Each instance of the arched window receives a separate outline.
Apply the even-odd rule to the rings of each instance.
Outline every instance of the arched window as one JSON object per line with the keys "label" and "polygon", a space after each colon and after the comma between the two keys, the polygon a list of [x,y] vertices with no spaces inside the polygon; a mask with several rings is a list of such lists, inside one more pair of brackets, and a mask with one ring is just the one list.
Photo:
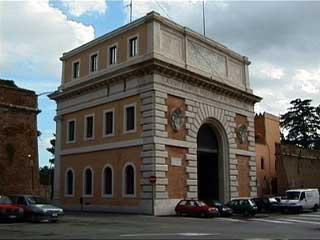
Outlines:
{"label": "arched window", "polygon": [[68,195],[74,195],[74,173],[72,169],[68,169],[70,170],[67,170],[65,180],[65,194]]}
{"label": "arched window", "polygon": [[125,196],[129,196],[130,197],[135,196],[135,172],[134,165],[130,164],[127,164],[124,169],[124,192]]}
{"label": "arched window", "polygon": [[103,186],[102,192],[104,196],[108,196],[111,197],[113,193],[113,174],[112,167],[110,166],[106,166],[103,171],[102,178],[102,188]]}
{"label": "arched window", "polygon": [[92,196],[93,194],[93,173],[91,169],[90,168],[86,168],[84,172],[84,195],[88,196]]}

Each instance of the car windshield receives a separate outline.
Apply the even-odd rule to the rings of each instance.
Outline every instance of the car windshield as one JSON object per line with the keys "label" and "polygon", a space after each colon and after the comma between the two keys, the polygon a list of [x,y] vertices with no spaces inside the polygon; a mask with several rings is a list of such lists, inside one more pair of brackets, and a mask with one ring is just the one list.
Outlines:
{"label": "car windshield", "polygon": [[206,204],[204,202],[200,201],[196,201],[197,205],[203,207],[201,206],[206,206]]}
{"label": "car windshield", "polygon": [[26,198],[29,204],[47,204],[47,202],[43,199],[39,197],[28,197]]}
{"label": "car windshield", "polygon": [[287,192],[287,199],[290,200],[299,200],[300,192]]}
{"label": "car windshield", "polygon": [[249,204],[252,206],[256,206],[255,202],[252,200],[248,199]]}
{"label": "car windshield", "polygon": [[13,203],[12,202],[9,197],[5,196],[0,196],[0,204],[4,205],[8,205]]}

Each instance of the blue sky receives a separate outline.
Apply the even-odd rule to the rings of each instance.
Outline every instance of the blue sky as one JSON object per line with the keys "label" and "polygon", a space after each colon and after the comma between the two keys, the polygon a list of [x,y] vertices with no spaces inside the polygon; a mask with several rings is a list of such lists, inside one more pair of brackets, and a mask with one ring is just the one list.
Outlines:
{"label": "blue sky", "polygon": [[[318,24],[320,20],[320,2],[269,2],[212,1],[206,0],[205,4],[206,8],[206,28],[207,36],[216,40],[243,55],[248,56],[252,63],[250,67],[250,79],[254,93],[264,98],[262,102],[256,105],[256,112],[266,111],[278,115],[285,112],[291,100],[297,97],[313,99],[315,105],[320,103],[320,61],[319,57],[320,47],[320,33]],[[36,0],[32,1],[0,1],[0,78],[15,80],[18,86],[33,90],[39,93],[56,90],[60,83],[61,73],[61,64],[59,59],[63,52],[68,51],[121,26],[128,23],[128,1],[114,1],[96,0],[84,1],[75,0],[63,1]],[[198,32],[202,32],[202,1],[177,0],[173,1],[154,0],[144,1],[133,0],[133,19],[138,18],[153,10],[173,20]],[[48,164],[50,156],[46,149],[49,145],[49,141],[55,131],[55,124],[54,120],[56,105],[44,95],[39,97],[39,107],[42,111],[38,117],[38,127],[42,134],[39,140],[39,161],[41,166]]]}

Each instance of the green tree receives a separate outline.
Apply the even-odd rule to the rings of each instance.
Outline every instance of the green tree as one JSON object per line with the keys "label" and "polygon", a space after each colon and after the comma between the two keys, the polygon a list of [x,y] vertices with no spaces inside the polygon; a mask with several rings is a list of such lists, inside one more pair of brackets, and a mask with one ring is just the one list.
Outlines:
{"label": "green tree", "polygon": [[53,157],[54,158],[49,159],[49,163],[52,164],[54,164],[55,156],[55,146],[56,138],[55,140],[56,135],[54,134],[52,135],[55,137],[50,140],[51,147],[46,149],[48,150],[47,151],[51,153]]}
{"label": "green tree", "polygon": [[55,137],[50,140],[51,147],[47,148],[47,151],[51,153],[52,157],[52,158],[49,159],[50,166],[48,176],[49,174],[49,184],[47,185],[51,185],[51,199],[53,198],[54,184],[54,171],[55,153],[55,148],[56,138],[55,140],[56,135],[54,134],[53,133],[53,137]]}
{"label": "green tree", "polygon": [[286,135],[282,132],[282,143],[294,144],[301,147],[309,149],[317,149],[319,144],[320,138],[319,134],[320,130],[320,106],[316,107],[312,106],[311,103],[312,100],[308,99],[304,100],[298,99],[293,100],[289,103],[292,105],[289,109],[288,107],[288,112],[282,115],[280,119],[280,125],[282,129],[287,131]]}

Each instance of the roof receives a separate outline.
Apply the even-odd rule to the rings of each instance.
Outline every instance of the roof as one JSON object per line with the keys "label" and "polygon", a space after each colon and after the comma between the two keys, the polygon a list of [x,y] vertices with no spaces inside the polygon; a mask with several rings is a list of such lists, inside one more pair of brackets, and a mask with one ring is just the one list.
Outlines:
{"label": "roof", "polygon": [[13,80],[0,79],[0,85],[5,86],[16,88],[18,88],[18,87]]}
{"label": "roof", "polygon": [[185,34],[187,33],[191,36],[205,43],[214,47],[239,60],[247,63],[245,64],[250,64],[248,58],[234,51],[222,44],[210,38],[206,37],[199,33],[194,31],[171,20],[162,16],[158,13],[154,11],[151,11],[144,16],[129,23],[123,26],[105,34],[86,43],[78,47],[67,52],[63,53],[63,55],[60,59],[62,61],[96,45],[106,40],[121,34],[122,33],[141,25],[142,24],[152,20],[156,20],[161,22],[176,29],[176,30],[181,32]]}

